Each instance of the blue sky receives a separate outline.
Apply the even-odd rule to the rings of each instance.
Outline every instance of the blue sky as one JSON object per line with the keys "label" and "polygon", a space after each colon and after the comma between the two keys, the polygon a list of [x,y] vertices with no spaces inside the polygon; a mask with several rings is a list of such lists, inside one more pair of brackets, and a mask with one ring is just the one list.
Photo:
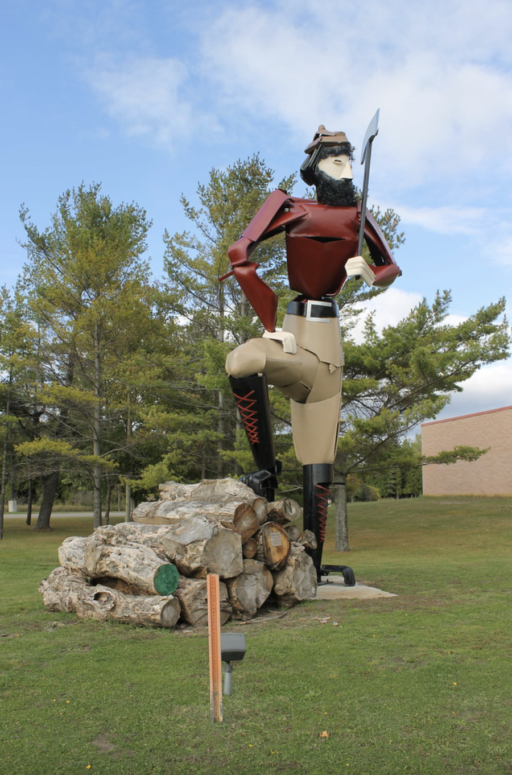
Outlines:
{"label": "blue sky", "polygon": [[[381,324],[396,321],[424,296],[431,302],[437,289],[452,289],[454,321],[503,296],[512,300],[512,4],[507,0],[488,0],[484,8],[473,0],[427,0],[420,5],[401,0],[325,0],[321,3],[299,0],[196,2],[190,5],[170,0],[18,0],[2,8],[0,92],[4,108],[0,131],[2,155],[0,197],[0,284],[13,285],[24,261],[19,206],[25,202],[39,228],[48,225],[59,195],[82,182],[100,182],[114,203],[137,201],[153,221],[148,248],[155,277],[162,276],[163,232],[186,228],[178,200],[182,192],[193,200],[197,183],[206,181],[210,168],[226,166],[257,151],[276,172],[276,181],[300,167],[304,148],[321,122],[331,129],[343,129],[357,148],[377,107],[381,108],[381,127],[373,152],[370,201],[398,211],[408,241],[395,255],[404,273],[378,303],[377,317]],[[508,361],[478,372],[441,416],[445,417],[512,404],[512,363]],[[356,182],[361,183],[362,168],[357,164]]]}

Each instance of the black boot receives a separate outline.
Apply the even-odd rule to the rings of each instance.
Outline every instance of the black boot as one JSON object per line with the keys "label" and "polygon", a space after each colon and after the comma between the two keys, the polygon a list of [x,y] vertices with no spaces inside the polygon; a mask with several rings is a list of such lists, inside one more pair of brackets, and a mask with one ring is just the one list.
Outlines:
{"label": "black boot", "polygon": [[303,467],[304,497],[304,506],[303,510],[304,528],[313,531],[317,540],[317,549],[309,551],[314,563],[317,574],[317,582],[321,582],[323,576],[327,576],[333,572],[343,574],[345,586],[354,586],[356,582],[354,572],[350,566],[340,565],[321,565],[322,555],[327,519],[328,500],[330,496],[330,487],[333,476],[332,466],[328,464],[311,464]]}
{"label": "black boot", "polygon": [[275,490],[278,485],[276,476],[280,473],[281,465],[276,461],[271,421],[267,382],[266,376],[255,374],[244,378],[229,377],[235,400],[241,416],[254,459],[259,470],[241,477],[241,481],[251,487],[256,495],[264,497],[269,501],[273,501]]}
{"label": "black boot", "polygon": [[304,530],[309,530],[314,533],[317,541],[317,549],[309,551],[315,565],[318,580],[320,580],[322,555],[327,519],[328,500],[330,496],[330,485],[332,481],[333,471],[331,464],[310,464],[303,466],[303,520]]}

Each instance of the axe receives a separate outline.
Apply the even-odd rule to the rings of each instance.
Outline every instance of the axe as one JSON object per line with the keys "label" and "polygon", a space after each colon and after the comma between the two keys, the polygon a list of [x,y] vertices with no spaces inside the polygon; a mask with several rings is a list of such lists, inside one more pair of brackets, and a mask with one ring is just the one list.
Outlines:
{"label": "axe", "polygon": [[364,178],[361,205],[361,221],[359,233],[357,255],[362,256],[364,234],[366,214],[366,207],[368,191],[369,177],[372,143],[378,132],[379,117],[380,109],[378,109],[367,128],[363,143],[361,158],[361,164],[365,163]]}

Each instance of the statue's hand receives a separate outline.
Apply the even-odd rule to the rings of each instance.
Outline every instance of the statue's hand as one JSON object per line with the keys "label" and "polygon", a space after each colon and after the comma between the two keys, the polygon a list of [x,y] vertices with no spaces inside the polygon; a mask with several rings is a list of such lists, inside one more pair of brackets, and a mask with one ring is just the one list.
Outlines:
{"label": "statue's hand", "polygon": [[348,260],[345,265],[345,269],[348,277],[362,277],[368,286],[372,286],[375,280],[375,276],[370,267],[362,256],[357,256]]}
{"label": "statue's hand", "polygon": [[263,335],[263,338],[268,338],[276,341],[280,341],[283,347],[283,352],[291,354],[296,354],[297,350],[297,346],[295,336],[290,332],[278,331],[270,332],[266,330]]}

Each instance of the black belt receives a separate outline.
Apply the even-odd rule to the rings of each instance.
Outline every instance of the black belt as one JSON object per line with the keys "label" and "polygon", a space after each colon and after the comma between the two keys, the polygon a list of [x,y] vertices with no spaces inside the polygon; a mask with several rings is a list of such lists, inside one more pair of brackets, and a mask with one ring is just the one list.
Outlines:
{"label": "black belt", "polygon": [[333,300],[325,301],[308,300],[303,302],[297,301],[291,301],[287,308],[287,314],[302,316],[308,319],[329,318],[338,318],[338,309],[336,304]]}

